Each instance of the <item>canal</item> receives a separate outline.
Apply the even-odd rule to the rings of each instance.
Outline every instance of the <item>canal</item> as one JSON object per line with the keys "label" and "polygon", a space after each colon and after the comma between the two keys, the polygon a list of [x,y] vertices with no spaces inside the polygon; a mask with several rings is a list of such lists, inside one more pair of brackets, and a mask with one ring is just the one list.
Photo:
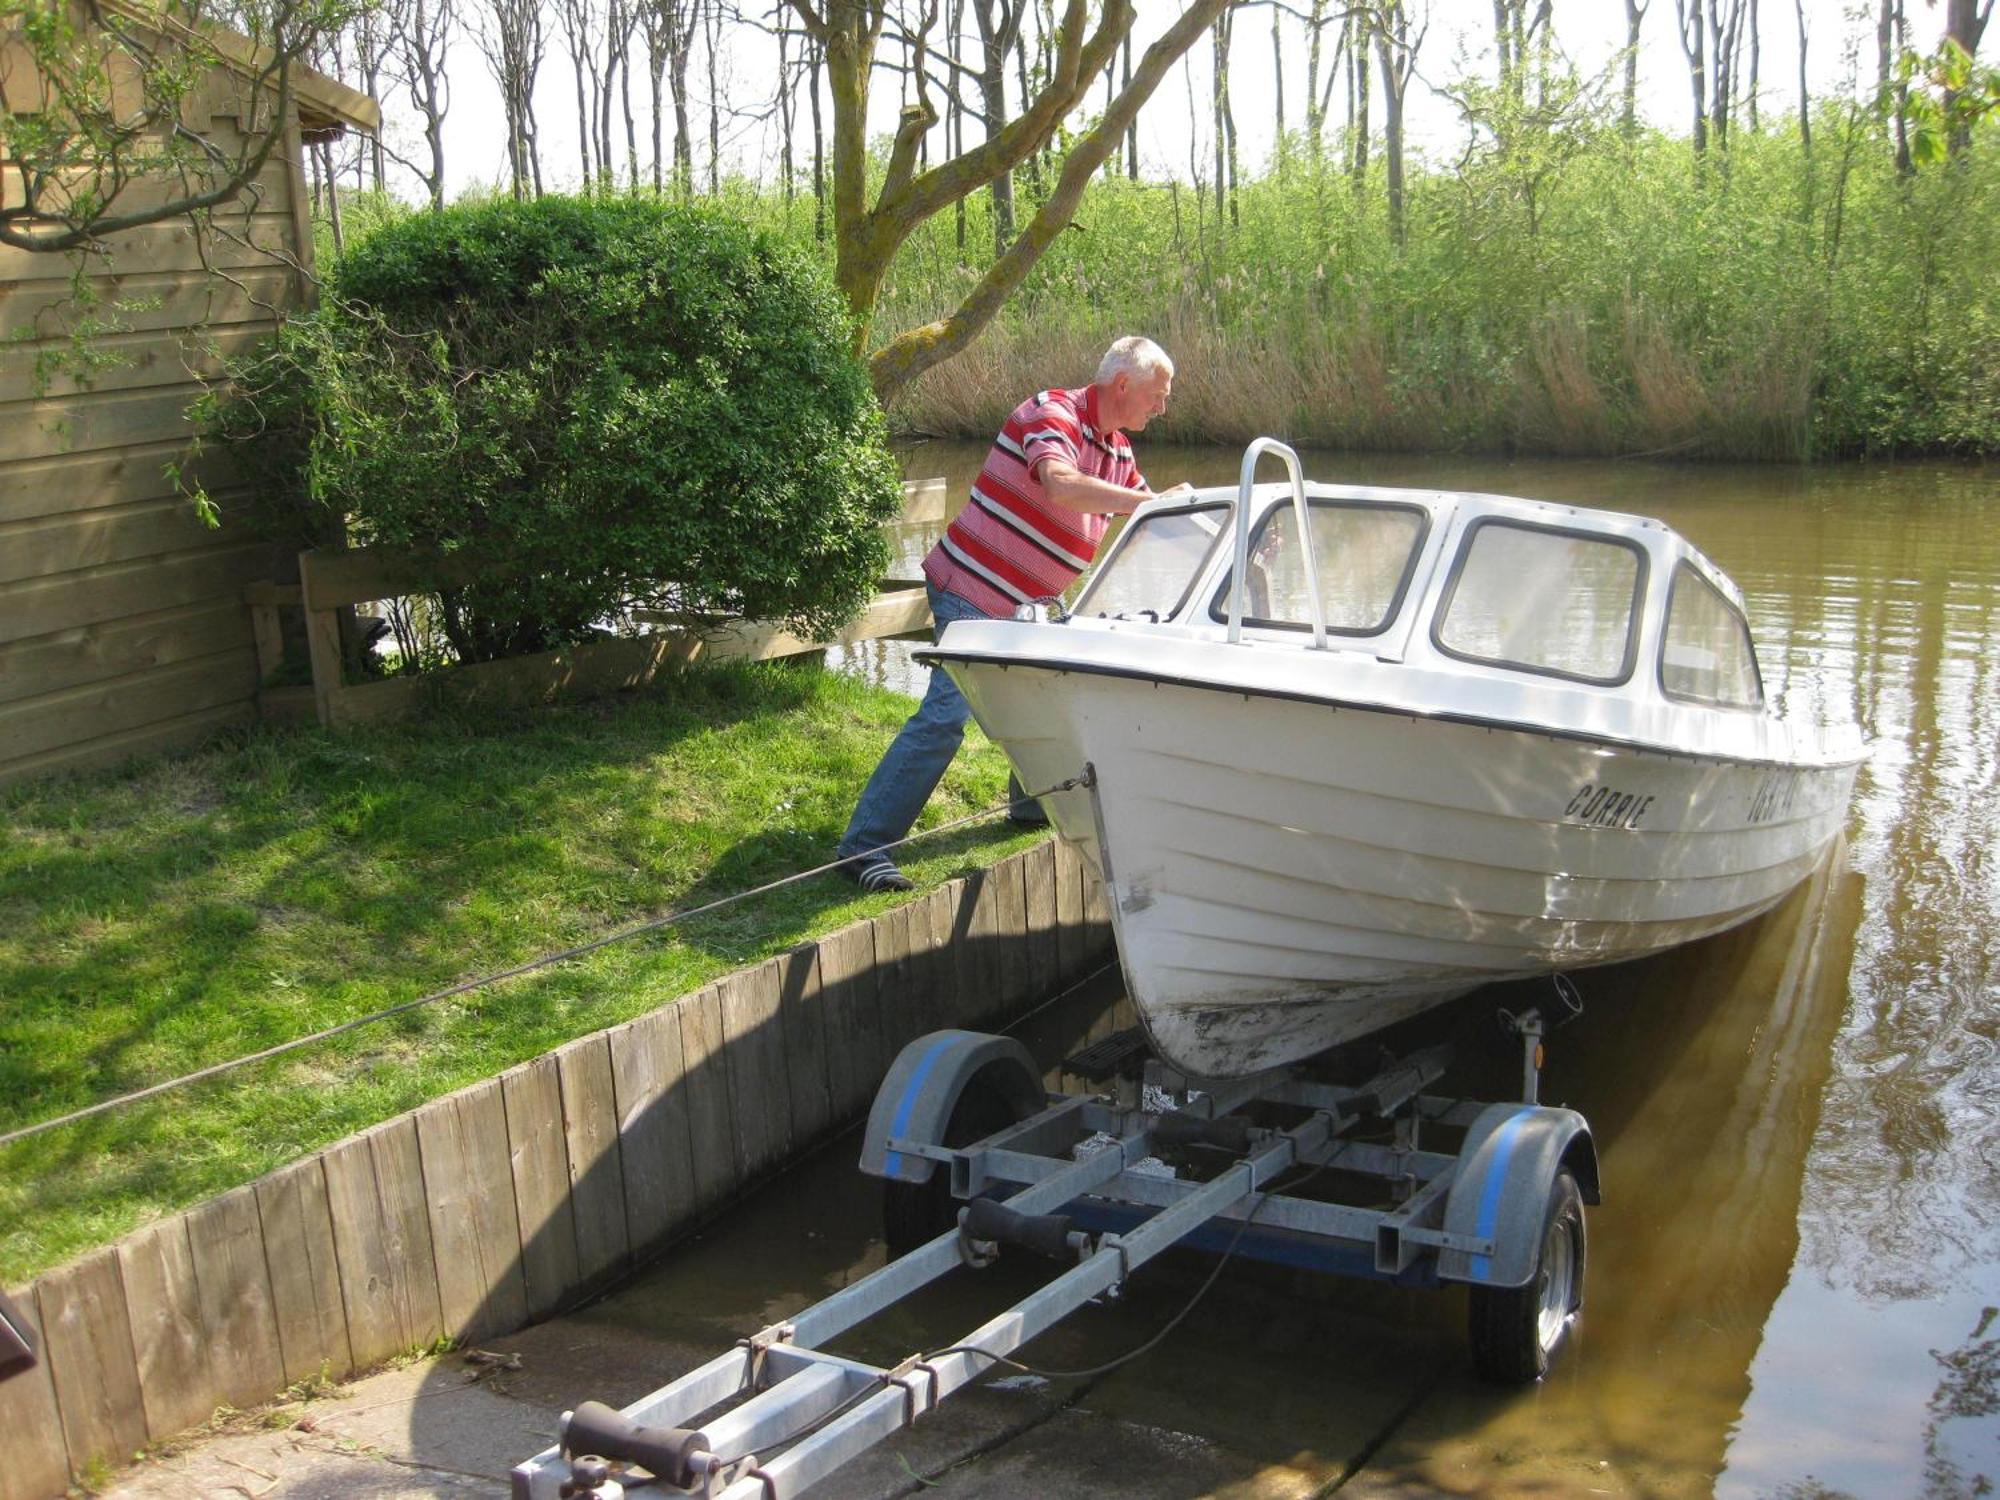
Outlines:
{"label": "canal", "polygon": [[[1570,1493],[1817,1497],[1987,1494],[2000,1474],[2000,1067],[2000,784],[1999,540],[1992,469],[1940,466],[1791,469],[1305,455],[1313,479],[1513,493],[1653,514],[1690,536],[1744,588],[1770,695],[1795,713],[1858,720],[1873,746],[1852,804],[1844,866],[1755,924],[1660,959],[1581,975],[1586,1014],[1553,1040],[1544,1097],[1583,1109],[1599,1132],[1606,1200],[1591,1216],[1590,1294],[1579,1340],[1542,1388],[1506,1396],[1479,1388],[1464,1365],[1459,1296],[1313,1283],[1235,1266],[1158,1351],[1072,1392],[1021,1381],[1022,1399],[1199,1444],[1209,1480],[1154,1493]],[[875,1185],[855,1175],[846,1143],[804,1165],[588,1317],[705,1353],[880,1264]],[[1144,1341],[1189,1299],[1201,1276],[1170,1264],[1030,1348],[1027,1359],[1059,1368],[1095,1364]],[[1023,1288],[1003,1269],[996,1284],[947,1289],[863,1336],[856,1348],[887,1358],[948,1341]],[[1532,992],[1502,987],[1427,1018],[1414,1041],[1452,1030],[1469,1038],[1461,1087],[1504,1091],[1512,1056],[1480,1042],[1495,1006],[1534,1004]],[[1115,993],[1077,995],[1029,1024],[1050,1056],[1115,1021]],[[1154,485],[1234,481],[1235,452],[1140,446]],[[904,646],[875,643],[838,657],[843,667],[907,689],[918,684]],[[906,456],[912,477],[942,473],[962,495],[981,449],[931,444]]]}

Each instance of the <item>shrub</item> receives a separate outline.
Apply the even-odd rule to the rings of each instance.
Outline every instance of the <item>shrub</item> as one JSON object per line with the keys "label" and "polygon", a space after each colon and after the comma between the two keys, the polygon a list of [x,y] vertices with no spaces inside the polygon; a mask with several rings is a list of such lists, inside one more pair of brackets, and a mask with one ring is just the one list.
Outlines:
{"label": "shrub", "polygon": [[490,659],[582,640],[634,604],[783,621],[800,633],[824,633],[855,614],[888,562],[880,525],[899,511],[899,474],[863,367],[850,355],[848,314],[830,280],[801,252],[719,214],[635,197],[470,204],[385,225],[338,265],[322,312],[290,324],[272,349],[236,368],[232,386],[206,410],[208,430],[226,439],[258,438],[245,451],[260,474],[249,516],[267,534],[308,545],[339,517],[350,540],[478,560],[483,581],[440,593],[445,630],[462,660]]}

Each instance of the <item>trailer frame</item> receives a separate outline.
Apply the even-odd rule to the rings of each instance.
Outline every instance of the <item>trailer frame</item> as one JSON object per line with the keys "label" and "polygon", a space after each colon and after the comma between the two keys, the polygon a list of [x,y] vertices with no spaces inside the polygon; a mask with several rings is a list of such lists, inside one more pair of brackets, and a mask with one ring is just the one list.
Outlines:
{"label": "trailer frame", "polygon": [[[1480,1297],[1511,1347],[1497,1378],[1538,1378],[1582,1303],[1582,1203],[1599,1201],[1596,1151],[1581,1115],[1534,1102],[1543,1028],[1535,1011],[1512,1021],[1525,1055],[1523,1102],[1486,1104],[1428,1094],[1449,1063],[1442,1046],[1390,1062],[1358,1086],[1320,1082],[1295,1069],[1199,1086],[1148,1061],[1141,1072],[1119,1068],[1117,1095],[1045,1093],[1027,1051],[1010,1039],[965,1031],[937,1031],[907,1044],[882,1082],[865,1132],[861,1164],[894,1194],[940,1193],[931,1177],[945,1169],[957,1222],[844,1289],[759,1332],[618,1412],[592,1401],[564,1414],[558,1443],[512,1470],[513,1500],[622,1500],[629,1488],[723,1500],[789,1500],[931,1410],[1079,1307],[1115,1295],[1138,1268],[1178,1246],[1414,1285],[1469,1284],[1477,1358]],[[1071,1262],[1048,1282],[951,1344],[884,1367],[827,1352],[825,1344],[954,1270],[988,1264],[1008,1244]],[[1295,1196],[1277,1184],[1299,1168],[1383,1179],[1393,1206],[1376,1209]],[[963,1145],[947,1145],[954,1118],[984,1090],[983,1109],[1001,1099],[1014,1121]],[[1204,1178],[1164,1175],[1155,1164],[1158,1150],[1223,1153],[1228,1163]],[[1463,1130],[1456,1153],[1424,1149],[1427,1126]],[[1392,1129],[1388,1143],[1351,1138],[1366,1123]]]}

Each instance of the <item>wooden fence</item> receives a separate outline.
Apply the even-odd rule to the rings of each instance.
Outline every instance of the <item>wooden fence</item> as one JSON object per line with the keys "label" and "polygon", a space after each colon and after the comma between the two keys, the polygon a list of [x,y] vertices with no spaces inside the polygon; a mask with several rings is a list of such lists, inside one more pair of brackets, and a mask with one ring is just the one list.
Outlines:
{"label": "wooden fence", "polygon": [[340,1377],[445,1335],[463,1342],[509,1332],[577,1301],[866,1109],[888,1064],[906,1041],[935,1028],[989,1023],[1091,972],[1112,950],[1101,887],[1066,844],[1050,842],[713,983],[634,1020],[591,1035],[389,1121],[43,1275],[16,1299],[40,1329],[44,1363],[0,1386],[0,1500],[48,1500],[94,1464],[115,1464],[208,1418],[218,1406],[251,1407],[310,1377]]}
{"label": "wooden fence", "polygon": [[[466,582],[480,575],[476,566],[422,566],[405,552],[369,548],[299,554],[299,585],[259,582],[246,589],[261,682],[267,683],[284,661],[281,609],[302,608],[312,675],[311,689],[260,686],[258,711],[268,719],[314,718],[328,726],[408,716],[436,693],[463,702],[534,702],[592,696],[644,685],[667,665],[696,659],[770,659],[863,640],[927,634],[931,620],[921,577],[892,576],[857,620],[828,640],[806,641],[773,624],[746,620],[694,631],[672,615],[638,610],[635,621],[662,628],[648,633],[431,673],[349,684],[344,681],[339,615],[343,608],[424,591],[440,582]],[[945,479],[906,482],[902,518],[888,528],[894,533],[942,524],[949,499]]]}

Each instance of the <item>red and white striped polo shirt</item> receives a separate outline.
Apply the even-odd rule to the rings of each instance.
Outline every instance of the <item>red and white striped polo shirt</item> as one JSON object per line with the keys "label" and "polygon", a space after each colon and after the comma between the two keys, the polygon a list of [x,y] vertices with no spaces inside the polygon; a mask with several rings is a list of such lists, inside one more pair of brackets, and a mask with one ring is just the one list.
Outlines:
{"label": "red and white striped polo shirt", "polygon": [[1108,526],[1107,516],[1081,513],[1050,503],[1035,470],[1043,459],[1063,458],[1083,474],[1141,492],[1147,489],[1123,432],[1101,430],[1096,417],[1098,389],[1094,386],[1041,391],[1018,407],[1006,421],[972,487],[969,501],[925,559],[924,576],[935,586],[963,598],[989,615],[1008,616],[1018,604],[1059,596],[1093,560]]}

